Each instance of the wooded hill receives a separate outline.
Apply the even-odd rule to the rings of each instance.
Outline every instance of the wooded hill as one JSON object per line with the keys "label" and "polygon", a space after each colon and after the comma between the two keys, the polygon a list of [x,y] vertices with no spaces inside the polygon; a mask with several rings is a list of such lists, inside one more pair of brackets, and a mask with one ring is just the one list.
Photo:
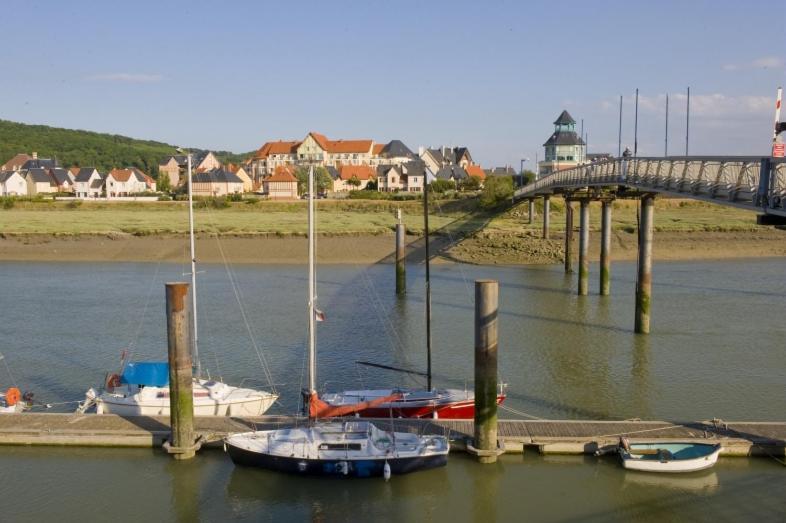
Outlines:
{"label": "wooded hill", "polygon": [[[51,127],[42,125],[31,125],[3,120],[0,120],[0,165],[19,153],[31,154],[34,150],[42,158],[56,158],[63,167],[80,166],[95,167],[103,172],[116,167],[135,167],[152,176],[157,176],[158,172],[157,165],[168,155],[175,154],[175,146],[161,142],[135,139],[118,135]],[[220,161],[239,163],[252,153],[237,154],[226,151],[213,151]]]}

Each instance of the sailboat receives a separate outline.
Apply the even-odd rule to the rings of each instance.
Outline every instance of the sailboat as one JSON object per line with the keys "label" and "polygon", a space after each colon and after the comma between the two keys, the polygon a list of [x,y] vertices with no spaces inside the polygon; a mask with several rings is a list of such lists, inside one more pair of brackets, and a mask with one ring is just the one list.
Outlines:
{"label": "sailboat", "polygon": [[[129,362],[123,354],[120,372],[108,374],[103,391],[99,392],[92,388],[87,391],[85,401],[79,405],[78,412],[83,412],[95,405],[97,414],[115,414],[123,416],[170,416],[169,379],[168,362]],[[191,267],[192,324],[192,358],[195,364],[193,386],[194,416],[259,416],[266,412],[278,398],[277,393],[233,386],[218,380],[203,378],[198,349],[196,267],[191,158],[188,153],[188,190]]]}
{"label": "sailboat", "polygon": [[[388,389],[352,390],[336,393],[324,394],[320,399],[332,408],[356,406],[372,402],[373,405],[358,409],[354,414],[360,417],[385,417],[391,414],[396,417],[413,418],[473,419],[475,410],[474,391],[458,389],[434,388],[432,382],[431,341],[431,297],[430,274],[428,204],[429,186],[427,173],[424,173],[424,218],[425,240],[425,285],[427,370],[425,374],[427,385],[427,389]],[[358,363],[405,373],[420,375],[425,373],[365,362]],[[501,404],[505,399],[504,385],[501,385],[497,395],[497,403]],[[389,401],[379,401],[383,398],[395,395],[396,399]]]}
{"label": "sailboat", "polygon": [[316,319],[319,312],[316,307],[313,167],[309,171],[308,210],[309,266],[308,301],[308,389],[304,390],[305,406],[309,421],[309,426],[272,430],[254,431],[231,435],[224,440],[224,447],[235,464],[259,467],[277,471],[305,475],[348,477],[383,477],[388,480],[392,474],[402,474],[446,465],[449,451],[448,439],[443,436],[428,436],[384,430],[368,421],[334,421],[318,423],[316,419],[350,414],[359,407],[373,407],[378,402],[395,400],[395,395],[384,396],[376,401],[348,407],[331,408],[319,399],[316,389]]}

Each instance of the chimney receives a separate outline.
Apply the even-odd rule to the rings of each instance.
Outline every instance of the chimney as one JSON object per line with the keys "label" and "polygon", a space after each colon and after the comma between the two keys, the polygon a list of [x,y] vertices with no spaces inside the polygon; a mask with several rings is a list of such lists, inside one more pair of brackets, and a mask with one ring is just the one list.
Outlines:
{"label": "chimney", "polygon": [[37,159],[37,152],[33,151],[32,154],[32,159]]}
{"label": "chimney", "polygon": [[418,156],[421,157],[423,156],[425,151],[425,147],[423,146],[419,146],[418,151]]}

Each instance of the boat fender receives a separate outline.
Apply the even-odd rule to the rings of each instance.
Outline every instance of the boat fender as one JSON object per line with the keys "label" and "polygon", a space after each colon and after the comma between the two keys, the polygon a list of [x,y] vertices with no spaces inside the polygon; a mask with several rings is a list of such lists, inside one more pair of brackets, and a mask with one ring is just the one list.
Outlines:
{"label": "boat fender", "polygon": [[349,472],[349,467],[347,462],[345,461],[341,461],[336,464],[336,471],[346,476]]}
{"label": "boat fender", "polygon": [[113,392],[115,387],[121,386],[120,376],[116,373],[111,373],[107,378],[105,387],[108,392]]}
{"label": "boat fender", "polygon": [[389,480],[391,476],[391,469],[389,464],[387,460],[384,462],[383,474],[385,481],[389,481]]}
{"label": "boat fender", "polygon": [[305,461],[302,461],[298,462],[298,470],[301,472],[305,472],[307,469],[307,464]]}
{"label": "boat fender", "polygon": [[6,406],[11,407],[15,405],[20,401],[21,397],[21,392],[18,388],[14,387],[10,387],[6,392],[5,396]]}

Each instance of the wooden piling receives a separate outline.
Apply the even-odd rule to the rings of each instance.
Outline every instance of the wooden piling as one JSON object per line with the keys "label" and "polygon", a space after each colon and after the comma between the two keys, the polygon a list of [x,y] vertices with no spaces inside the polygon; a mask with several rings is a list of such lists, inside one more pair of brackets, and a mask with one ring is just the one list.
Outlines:
{"label": "wooden piling", "polygon": [[610,259],[611,237],[611,208],[612,202],[605,199],[602,203],[601,236],[600,267],[600,287],[599,291],[601,295],[605,296],[610,294]]}
{"label": "wooden piling", "polygon": [[550,212],[549,214],[550,206],[550,196],[545,194],[543,202],[543,233],[542,235],[543,239],[549,239],[549,230]]}
{"label": "wooden piling", "polygon": [[565,204],[565,242],[564,265],[565,273],[568,274],[573,272],[573,257],[572,253],[573,235],[573,208],[570,201],[566,197]]}
{"label": "wooden piling", "polygon": [[580,223],[579,246],[579,267],[578,290],[578,295],[582,296],[586,296],[588,292],[589,262],[588,254],[589,234],[589,199],[582,199],[580,202]]}
{"label": "wooden piling", "polygon": [[396,295],[402,295],[406,293],[406,233],[405,226],[402,222],[401,217],[401,211],[399,208],[398,213],[398,222],[396,225],[396,260],[395,264],[396,276]]}
{"label": "wooden piling", "polygon": [[191,349],[189,343],[189,319],[186,299],[189,287],[188,283],[166,283],[166,303],[168,346],[170,406],[171,437],[166,448],[176,459],[181,460],[193,458],[197,449],[194,433],[193,383]]}
{"label": "wooden piling", "polygon": [[497,361],[498,339],[497,333],[498,319],[498,282],[494,280],[476,280],[475,285],[475,392],[474,441],[472,445],[480,463],[494,463],[497,459]]}
{"label": "wooden piling", "polygon": [[650,305],[652,273],[652,256],[653,222],[654,195],[646,195],[641,198],[641,215],[639,229],[639,241],[638,264],[636,286],[635,315],[635,332],[645,334],[650,332]]}

